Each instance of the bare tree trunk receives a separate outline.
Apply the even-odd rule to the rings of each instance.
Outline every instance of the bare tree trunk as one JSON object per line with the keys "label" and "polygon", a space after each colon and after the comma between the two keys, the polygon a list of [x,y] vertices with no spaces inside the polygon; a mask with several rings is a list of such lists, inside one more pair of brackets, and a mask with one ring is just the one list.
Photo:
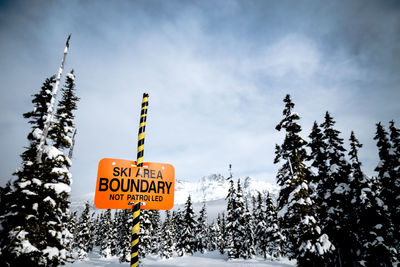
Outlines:
{"label": "bare tree trunk", "polygon": [[61,78],[67,53],[68,53],[69,46],[69,42],[71,35],[69,35],[66,42],[66,46],[64,50],[64,53],[62,61],[56,78],[56,82],[54,87],[53,88],[52,93],[52,97],[47,112],[46,120],[44,124],[43,132],[38,146],[38,151],[36,159],[37,163],[41,163],[42,159],[43,149],[53,118],[53,113],[57,95],[60,82]]}
{"label": "bare tree trunk", "polygon": [[75,138],[77,131],[77,130],[75,127],[74,133],[72,139],[72,143],[69,151],[68,158],[71,159],[72,159],[73,151],[75,143]]}

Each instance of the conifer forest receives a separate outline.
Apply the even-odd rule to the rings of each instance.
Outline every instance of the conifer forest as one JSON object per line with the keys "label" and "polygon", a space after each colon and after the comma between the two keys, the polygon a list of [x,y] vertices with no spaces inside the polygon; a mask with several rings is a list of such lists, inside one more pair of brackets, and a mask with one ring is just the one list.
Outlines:
{"label": "conifer forest", "polygon": [[[2,150],[0,164],[0,267],[64,266],[68,267],[119,266],[144,267],[187,266],[286,267],[400,267],[400,2],[367,0],[331,1],[213,0],[51,1],[0,0],[0,146]],[[109,169],[99,172],[102,160]],[[122,169],[113,161],[126,163]],[[133,198],[123,199],[122,191]]]}
{"label": "conifer forest", "polygon": [[[205,202],[199,214],[195,214],[190,196],[182,210],[166,211],[162,219],[158,210],[142,210],[140,220],[140,259],[152,254],[165,258],[176,256],[191,255],[196,252],[218,251],[229,259],[252,259],[256,254],[273,261],[283,257],[296,260],[298,266],[394,266],[398,261],[400,246],[400,130],[391,120],[386,128],[380,121],[376,125],[376,134],[373,138],[378,148],[380,160],[375,169],[377,175],[371,178],[364,174],[357,152],[362,146],[352,131],[349,138],[350,146],[345,149],[340,131],[335,128],[335,120],[328,111],[319,123],[315,122],[307,140],[301,137],[300,115],[295,112],[295,105],[289,94],[283,100],[282,118],[274,128],[284,136],[284,143],[276,145],[274,163],[280,165],[276,180],[281,189],[276,199],[260,191],[256,197],[246,198],[243,194],[240,179],[235,182],[231,176],[226,210],[218,215],[217,219],[209,223],[207,219],[207,207]],[[22,164],[14,174],[15,179],[1,189],[1,249],[0,260],[4,266],[58,266],[72,261],[85,259],[92,250],[97,247],[102,257],[117,256],[121,262],[130,262],[132,210],[106,210],[100,213],[92,212],[88,202],[80,215],[69,211],[71,157],[74,146],[74,113],[78,106],[79,98],[76,93],[75,74],[73,70],[67,74],[61,91],[62,95],[55,109],[53,91],[59,80],[54,76],[45,79],[42,86],[33,97],[31,110],[22,115],[32,127],[27,137],[29,144],[21,155]],[[50,123],[43,147],[39,147],[49,118]],[[41,158],[37,159],[38,149],[42,149]]]}

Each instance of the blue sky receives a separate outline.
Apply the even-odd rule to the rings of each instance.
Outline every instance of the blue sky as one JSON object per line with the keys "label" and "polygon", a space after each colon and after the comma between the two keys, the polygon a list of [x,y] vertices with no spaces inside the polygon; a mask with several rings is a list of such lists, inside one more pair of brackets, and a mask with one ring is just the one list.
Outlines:
{"label": "blue sky", "polygon": [[37,92],[46,78],[57,73],[67,35],[72,34],[65,70],[75,69],[77,93],[81,99],[76,113],[77,137],[72,170],[74,182],[72,195],[94,191],[98,161],[105,157],[135,159],[141,97],[144,92],[150,93],[144,161],[165,162],[175,165],[177,179],[195,180],[211,173],[227,174],[228,165],[232,163],[234,175],[238,177],[251,176],[274,183],[277,167],[273,163],[275,143],[282,143],[283,135],[273,129],[282,118],[283,98],[289,92],[300,115],[304,139],[308,136],[314,121],[321,123],[327,109],[337,122],[336,128],[341,131],[346,145],[352,129],[364,147],[359,151],[365,172],[372,176],[378,162],[376,145],[374,139],[375,123],[382,121],[386,126],[392,118],[400,126],[400,66],[400,7],[397,1],[123,1],[0,1],[0,145],[2,149],[0,175],[1,185],[11,178],[11,174],[20,164],[19,154],[23,152],[30,126],[21,114],[32,109],[31,95]]}

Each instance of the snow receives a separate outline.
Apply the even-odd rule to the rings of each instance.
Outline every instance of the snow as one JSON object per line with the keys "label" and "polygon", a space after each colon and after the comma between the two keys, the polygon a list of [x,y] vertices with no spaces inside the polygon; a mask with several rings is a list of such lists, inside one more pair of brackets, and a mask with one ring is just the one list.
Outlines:
{"label": "snow", "polygon": [[26,182],[22,182],[18,183],[18,185],[20,188],[24,188],[32,183],[30,182],[32,181],[24,181]]}
{"label": "snow", "polygon": [[[228,260],[226,255],[222,255],[216,251],[211,252],[207,252],[203,254],[197,252],[193,256],[173,257],[168,259],[164,259],[157,256],[151,255],[141,260],[140,267],[160,267],[165,266],[198,267],[233,267],[231,266],[240,267],[290,267],[295,266],[296,262],[286,259],[282,259],[279,261],[275,261],[265,260],[261,257],[257,257],[253,259],[246,260],[242,259]],[[65,267],[82,267],[105,266],[114,267],[129,266],[129,263],[119,263],[118,257],[102,258],[99,257],[98,253],[90,253],[88,259],[71,263],[67,263]]]}
{"label": "snow", "polygon": [[332,248],[334,248],[334,247],[330,241],[328,236],[325,234],[324,234],[318,239],[319,243],[317,243],[317,248],[320,255],[326,254],[324,253],[328,251]]}
{"label": "snow", "polygon": [[337,173],[339,169],[338,165],[336,164],[332,164],[328,173],[330,175],[334,173]]}
{"label": "snow", "polygon": [[50,203],[54,208],[56,206],[56,202],[50,197],[48,196],[42,201],[46,202],[50,202]]}
{"label": "snow", "polygon": [[34,178],[33,177],[32,182],[38,185],[41,185],[42,183],[42,181],[36,178]]}
{"label": "snow", "polygon": [[32,206],[32,208],[33,210],[37,210],[38,206],[38,203],[34,203]]}
{"label": "snow", "polygon": [[71,73],[69,73],[68,72],[67,77],[73,80],[75,79],[75,75]]}
{"label": "snow", "polygon": [[32,134],[35,139],[40,140],[43,134],[43,131],[41,129],[37,128],[32,132]]}
{"label": "snow", "polygon": [[72,145],[72,138],[68,137],[70,136],[65,136],[64,139],[69,143],[67,144]]}
{"label": "snow", "polygon": [[23,230],[22,230],[17,233],[16,238],[17,239],[21,241],[21,245],[22,247],[20,251],[22,253],[28,253],[39,250],[34,246],[27,240],[26,239],[26,235],[29,233]]}
{"label": "snow", "polygon": [[53,146],[45,146],[43,149],[44,153],[46,154],[49,159],[55,159],[60,156],[64,156],[63,152],[62,152]]}
{"label": "snow", "polygon": [[43,252],[45,255],[48,254],[48,257],[51,258],[55,257],[59,255],[59,250],[57,248],[53,247],[51,247],[47,246],[46,249],[43,250]]}
{"label": "snow", "polygon": [[22,193],[28,195],[37,195],[37,194],[29,190],[22,190]]}
{"label": "snow", "polygon": [[21,251],[23,253],[27,253],[25,254],[35,251],[39,250],[34,246],[27,240],[23,240],[21,243],[22,248]]}
{"label": "snow", "polygon": [[57,168],[53,168],[51,172],[52,173],[58,174],[61,175],[68,172],[69,171],[65,168],[61,168],[55,167]]}
{"label": "snow", "polygon": [[350,192],[350,189],[348,185],[344,183],[341,183],[335,188],[334,193],[341,195],[339,194],[345,194],[346,192]]}
{"label": "snow", "polygon": [[285,205],[278,211],[277,216],[279,218],[283,218],[287,212],[287,207],[288,209],[287,205]]}
{"label": "snow", "polygon": [[[211,201],[223,199],[227,196],[230,185],[230,182],[223,177],[222,175],[218,174],[213,174],[211,175],[202,177],[199,181],[192,182],[180,180],[177,180],[175,184],[175,195],[174,204],[184,204],[189,196],[190,194],[193,202],[200,202],[204,199],[207,201]],[[268,192],[275,196],[278,194],[279,188],[277,185],[274,185],[267,182],[256,180],[250,177],[246,177],[244,180],[243,187],[244,196],[250,195],[255,196],[260,192]]]}
{"label": "snow", "polygon": [[46,188],[50,188],[56,191],[57,194],[60,194],[64,192],[68,193],[71,192],[71,187],[69,185],[62,183],[47,183],[43,186]]}

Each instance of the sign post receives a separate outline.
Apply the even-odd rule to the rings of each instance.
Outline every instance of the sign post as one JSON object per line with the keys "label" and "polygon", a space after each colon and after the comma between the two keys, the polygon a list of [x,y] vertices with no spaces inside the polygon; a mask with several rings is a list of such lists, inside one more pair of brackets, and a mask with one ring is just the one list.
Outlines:
{"label": "sign post", "polygon": [[167,210],[173,208],[174,196],[174,187],[175,171],[172,165],[165,163],[161,163],[143,162],[144,150],[145,129],[148,105],[148,94],[144,93],[142,102],[138,138],[137,161],[107,158],[102,159],[99,163],[94,203],[97,208],[104,209],[133,209],[133,223],[131,239],[131,267],[137,267],[139,257],[138,253],[139,241],[140,209]]}
{"label": "sign post", "polygon": [[[131,251],[131,267],[138,267],[138,253],[139,241],[140,219],[140,201],[135,201],[133,208],[133,219]],[[140,121],[139,126],[138,137],[137,160],[137,167],[143,167],[144,146],[145,134],[145,130],[147,114],[148,104],[148,94],[144,92],[142,101]]]}

